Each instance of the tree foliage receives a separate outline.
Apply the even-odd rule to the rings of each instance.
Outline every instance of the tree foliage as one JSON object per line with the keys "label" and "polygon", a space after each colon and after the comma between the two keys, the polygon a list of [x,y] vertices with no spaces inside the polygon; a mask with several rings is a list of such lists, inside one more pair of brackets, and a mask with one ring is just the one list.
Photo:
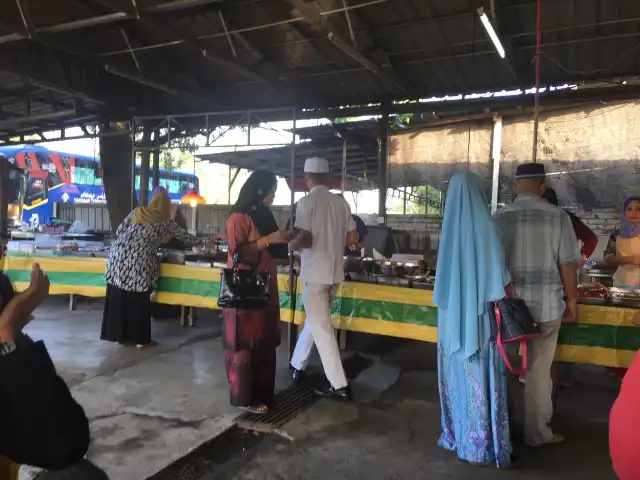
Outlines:
{"label": "tree foliage", "polygon": [[198,147],[194,138],[192,137],[178,137],[171,140],[167,146],[161,151],[160,160],[160,167],[169,171],[186,169],[194,163],[194,155]]}
{"label": "tree foliage", "polygon": [[[407,197],[406,214],[417,214],[438,215],[442,214],[442,192],[434,187],[428,185],[424,186],[407,187]],[[393,213],[403,213],[403,206],[401,201],[389,210]],[[401,199],[404,196],[400,194]]]}

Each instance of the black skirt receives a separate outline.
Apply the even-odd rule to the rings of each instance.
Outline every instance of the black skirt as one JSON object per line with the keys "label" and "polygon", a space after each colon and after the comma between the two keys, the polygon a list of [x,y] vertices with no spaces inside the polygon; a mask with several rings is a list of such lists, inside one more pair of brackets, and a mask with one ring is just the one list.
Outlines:
{"label": "black skirt", "polygon": [[126,344],[145,345],[151,343],[151,304],[149,292],[129,292],[107,283],[107,287],[101,334],[101,339]]}

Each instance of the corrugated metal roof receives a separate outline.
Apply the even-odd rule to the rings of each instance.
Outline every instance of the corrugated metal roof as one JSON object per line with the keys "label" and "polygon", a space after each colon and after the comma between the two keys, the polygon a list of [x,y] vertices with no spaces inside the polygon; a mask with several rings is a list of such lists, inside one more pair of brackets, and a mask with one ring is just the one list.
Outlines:
{"label": "corrugated metal roof", "polygon": [[[5,7],[0,27],[0,70],[24,78],[35,78],[103,102],[103,106],[83,105],[93,114],[115,109],[123,115],[258,108],[292,105],[310,107],[363,104],[389,98],[411,98],[529,86],[534,83],[535,23],[535,0],[500,0],[494,20],[507,48],[507,60],[501,60],[479,21],[476,9],[483,6],[490,12],[489,0],[347,0],[348,11],[336,0],[104,0],[22,0],[27,25],[15,4]],[[582,82],[639,75],[640,2],[636,0],[543,0],[543,44],[542,81],[548,83]],[[0,93],[0,103],[12,102],[13,93]]]}
{"label": "corrugated metal roof", "polygon": [[[302,177],[305,159],[316,156],[326,158],[329,162],[333,177],[339,179],[342,171],[344,139],[346,139],[346,169],[349,189],[374,188],[378,179],[377,126],[377,121],[363,121],[295,128],[295,131],[302,143],[296,144],[295,170],[296,177]],[[284,147],[204,154],[197,155],[201,160],[252,170],[266,169],[282,177],[289,178],[291,170],[291,146]]]}

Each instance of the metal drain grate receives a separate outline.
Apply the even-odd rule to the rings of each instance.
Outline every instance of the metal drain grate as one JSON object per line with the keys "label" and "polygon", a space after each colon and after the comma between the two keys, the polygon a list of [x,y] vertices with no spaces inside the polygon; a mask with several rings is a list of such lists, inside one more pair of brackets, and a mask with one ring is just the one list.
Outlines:
{"label": "metal drain grate", "polygon": [[301,412],[315,403],[318,398],[309,386],[295,384],[277,394],[267,414],[262,415],[247,412],[241,415],[237,421],[237,426],[243,429],[266,433],[271,433],[295,417]]}

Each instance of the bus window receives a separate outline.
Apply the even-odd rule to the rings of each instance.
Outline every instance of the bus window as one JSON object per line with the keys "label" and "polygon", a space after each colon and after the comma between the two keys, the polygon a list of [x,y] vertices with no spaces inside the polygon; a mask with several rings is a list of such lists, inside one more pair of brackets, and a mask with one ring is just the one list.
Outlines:
{"label": "bus window", "polygon": [[27,190],[26,194],[25,205],[31,206],[41,201],[44,201],[47,197],[47,181],[44,179],[40,179],[29,176],[27,184]]}
{"label": "bus window", "polygon": [[96,183],[95,173],[93,168],[81,167],[76,166],[74,174],[73,183],[79,185],[83,185],[94,186]]}
{"label": "bus window", "polygon": [[96,178],[95,171],[95,162],[90,161],[83,159],[75,158],[73,169],[72,183],[77,185],[92,186],[100,186],[100,180]]}
{"label": "bus window", "polygon": [[64,183],[61,173],[58,170],[52,158],[48,154],[35,152],[37,162],[39,163],[41,170],[47,174],[47,183],[48,187],[54,187]]}
{"label": "bus window", "polygon": [[8,199],[9,204],[15,203],[19,203],[20,197],[20,193],[22,185],[22,174],[14,169],[10,169],[9,171],[8,188],[9,192]]}

